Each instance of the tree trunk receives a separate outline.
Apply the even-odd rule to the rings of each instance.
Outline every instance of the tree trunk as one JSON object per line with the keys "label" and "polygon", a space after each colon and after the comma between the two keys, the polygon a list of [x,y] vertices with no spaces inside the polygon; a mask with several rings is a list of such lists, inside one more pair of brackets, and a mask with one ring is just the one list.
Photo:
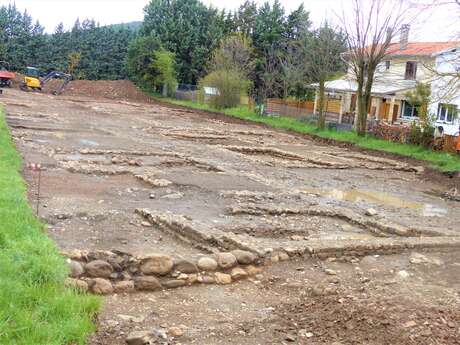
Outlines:
{"label": "tree trunk", "polygon": [[319,129],[324,129],[326,120],[324,105],[325,105],[325,82],[324,80],[320,80],[319,85],[319,96],[318,94],[319,100],[319,105],[318,120],[317,125]]}
{"label": "tree trunk", "polygon": [[367,74],[367,78],[358,81],[357,99],[358,105],[358,122],[356,128],[358,136],[365,136],[367,132],[367,123],[368,111],[370,106],[372,94],[372,90],[374,70],[371,68],[364,72]]}

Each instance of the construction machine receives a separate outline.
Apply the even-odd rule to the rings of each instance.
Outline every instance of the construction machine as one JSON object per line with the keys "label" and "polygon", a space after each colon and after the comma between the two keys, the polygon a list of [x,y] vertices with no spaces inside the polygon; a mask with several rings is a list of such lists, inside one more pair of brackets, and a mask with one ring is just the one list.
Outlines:
{"label": "construction machine", "polygon": [[72,79],[71,75],[55,70],[51,70],[48,74],[41,78],[39,69],[34,67],[27,67],[23,82],[21,86],[21,90],[28,91],[30,90],[35,91],[41,91],[45,84],[52,79],[62,79],[63,83],[52,93],[58,95],[62,93],[67,85]]}
{"label": "construction machine", "polygon": [[7,87],[11,87],[12,80],[15,78],[15,73],[9,71],[9,63],[5,61],[0,61],[0,88]]}

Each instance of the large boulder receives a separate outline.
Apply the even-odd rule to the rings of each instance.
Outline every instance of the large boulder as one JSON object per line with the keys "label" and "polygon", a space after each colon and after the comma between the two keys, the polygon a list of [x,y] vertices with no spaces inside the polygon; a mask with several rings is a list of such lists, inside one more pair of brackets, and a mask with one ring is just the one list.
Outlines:
{"label": "large boulder", "polygon": [[166,255],[158,254],[154,254],[147,257],[143,258],[141,262],[140,269],[143,274],[150,275],[165,275],[171,272],[173,268],[174,264],[173,260],[170,256]]}

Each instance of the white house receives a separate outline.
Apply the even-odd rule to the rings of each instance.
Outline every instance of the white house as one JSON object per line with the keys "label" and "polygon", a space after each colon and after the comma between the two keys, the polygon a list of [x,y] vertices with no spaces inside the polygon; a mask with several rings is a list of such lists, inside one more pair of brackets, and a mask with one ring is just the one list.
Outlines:
{"label": "white house", "polygon": [[[372,91],[372,100],[369,112],[369,117],[390,123],[407,123],[418,119],[417,110],[406,101],[406,93],[415,88],[416,82],[430,83],[432,90],[432,103],[429,108],[436,126],[442,126],[446,134],[454,134],[458,132],[460,123],[459,116],[454,116],[455,111],[460,110],[460,79],[452,77],[460,72],[460,42],[408,42],[409,27],[405,26],[402,32],[400,42],[391,45],[383,62],[378,66]],[[336,112],[340,123],[344,114],[354,114],[356,109],[356,95],[357,85],[350,70],[344,78],[325,83],[329,102],[335,106],[327,107],[327,112]],[[317,98],[314,103],[316,112]]]}

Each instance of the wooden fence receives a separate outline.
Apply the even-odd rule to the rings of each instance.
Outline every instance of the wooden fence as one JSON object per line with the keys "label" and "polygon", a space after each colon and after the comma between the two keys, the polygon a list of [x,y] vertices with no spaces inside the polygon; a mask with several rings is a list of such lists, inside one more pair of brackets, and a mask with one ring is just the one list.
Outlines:
{"label": "wooden fence", "polygon": [[278,99],[267,99],[265,107],[266,107],[266,112],[271,115],[277,115],[289,117],[298,118],[304,116],[312,115],[314,108],[314,102],[310,101],[294,101]]}
{"label": "wooden fence", "polygon": [[445,135],[444,137],[444,141],[443,150],[447,152],[454,153],[456,153],[456,150],[457,140],[460,140],[460,137],[455,136]]}

